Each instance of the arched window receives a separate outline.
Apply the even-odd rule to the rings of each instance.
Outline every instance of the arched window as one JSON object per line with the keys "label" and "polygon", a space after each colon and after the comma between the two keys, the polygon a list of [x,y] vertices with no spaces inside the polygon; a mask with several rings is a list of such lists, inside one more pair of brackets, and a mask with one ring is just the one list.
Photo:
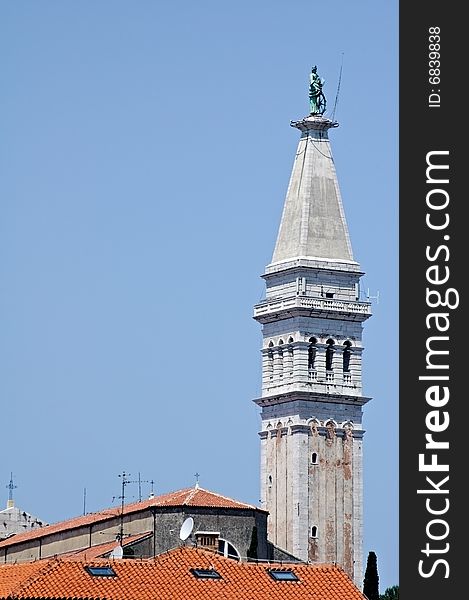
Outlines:
{"label": "arched window", "polygon": [[314,451],[311,455],[311,462],[313,465],[317,465],[318,463],[318,454],[315,452]]}
{"label": "arched window", "polygon": [[225,539],[219,538],[218,543],[218,552],[226,557],[240,559],[240,554],[236,548],[229,542]]}
{"label": "arched window", "polygon": [[311,538],[315,538],[319,537],[317,535],[318,530],[317,526],[312,526],[311,529]]}
{"label": "arched window", "polygon": [[292,345],[294,341],[292,337],[289,337],[288,342],[288,359],[287,363],[289,375],[292,376],[293,374],[293,356],[294,352],[293,347]]}
{"label": "arched window", "polygon": [[316,346],[317,342],[316,338],[313,337],[309,339],[308,356],[308,369],[310,370],[314,370],[315,368],[315,363],[317,347]]}
{"label": "arched window", "polygon": [[328,339],[326,343],[327,344],[326,355],[326,371],[332,371],[333,369],[333,364],[334,346],[334,342],[332,339]]}
{"label": "arched window", "polygon": [[350,346],[351,348],[351,343],[350,341],[346,341],[345,343],[344,341],[343,360],[343,371],[347,373],[350,371],[350,363],[351,351]]}
{"label": "arched window", "polygon": [[268,345],[267,360],[267,372],[270,379],[273,379],[273,368],[274,358],[273,351],[272,349],[274,344],[271,340]]}
{"label": "arched window", "polygon": [[268,357],[267,369],[269,377],[271,380],[273,377],[273,353],[271,349],[269,348],[267,355]]}
{"label": "arched window", "polygon": [[283,378],[283,349],[282,347],[284,342],[281,338],[279,341],[278,355],[279,365],[279,377]]}

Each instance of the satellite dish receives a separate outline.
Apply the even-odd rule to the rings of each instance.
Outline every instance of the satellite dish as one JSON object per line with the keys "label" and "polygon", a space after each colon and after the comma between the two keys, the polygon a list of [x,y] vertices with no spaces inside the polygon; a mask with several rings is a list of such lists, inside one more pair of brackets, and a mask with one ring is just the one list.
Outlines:
{"label": "satellite dish", "polygon": [[123,549],[121,545],[117,545],[112,551],[110,555],[110,558],[114,558],[119,559],[123,557]]}
{"label": "satellite dish", "polygon": [[180,531],[179,535],[180,539],[184,541],[185,540],[189,537],[193,529],[194,523],[193,519],[192,517],[188,517],[183,523],[180,529]]}

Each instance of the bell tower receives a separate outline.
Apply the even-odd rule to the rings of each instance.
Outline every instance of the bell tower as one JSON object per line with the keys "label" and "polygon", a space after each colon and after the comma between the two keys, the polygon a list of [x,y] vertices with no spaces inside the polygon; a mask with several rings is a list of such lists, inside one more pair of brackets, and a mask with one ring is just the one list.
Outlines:
{"label": "bell tower", "polygon": [[323,117],[325,104],[321,83],[313,66],[310,89],[311,115],[290,124],[301,134],[294,162],[272,260],[265,270],[266,298],[254,307],[254,317],[262,326],[262,396],[254,401],[261,409],[261,498],[264,508],[269,511],[269,539],[277,546],[305,561],[340,564],[357,584],[362,584],[362,552],[363,500],[362,450],[363,438],[362,419],[363,405],[371,399],[362,395],[362,324],[371,314],[370,302],[360,301],[359,282],[363,273],[353,256],[328,134],[338,123]]}

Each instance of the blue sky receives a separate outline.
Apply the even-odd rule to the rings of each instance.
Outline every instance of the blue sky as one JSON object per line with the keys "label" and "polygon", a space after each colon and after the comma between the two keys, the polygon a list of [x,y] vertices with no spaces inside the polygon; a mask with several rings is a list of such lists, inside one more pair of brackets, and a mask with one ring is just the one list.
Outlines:
{"label": "blue sky", "polygon": [[[135,479],[154,480],[156,494],[193,485],[196,470],[202,486],[248,502],[259,502],[259,412],[251,400],[260,394],[260,327],[252,318],[252,307],[265,295],[261,276],[271,258],[299,133],[288,124],[308,114],[308,77],[312,65],[317,64],[332,116],[342,60],[343,70],[335,116],[341,125],[330,136],[355,257],[365,272],[362,289],[380,298],[364,328],[364,393],[374,398],[365,408],[364,483],[365,504],[364,561],[370,549],[377,553],[381,592],[398,581],[398,153],[398,3],[393,1],[209,1],[32,1],[0,2],[0,209],[0,375],[2,455],[0,481],[6,504],[10,471],[16,476],[16,504],[50,523],[82,513],[85,486],[88,512],[111,506],[120,492],[119,473],[125,470]],[[139,498],[136,484],[125,489],[129,501]],[[141,484],[145,496],[150,484]]]}

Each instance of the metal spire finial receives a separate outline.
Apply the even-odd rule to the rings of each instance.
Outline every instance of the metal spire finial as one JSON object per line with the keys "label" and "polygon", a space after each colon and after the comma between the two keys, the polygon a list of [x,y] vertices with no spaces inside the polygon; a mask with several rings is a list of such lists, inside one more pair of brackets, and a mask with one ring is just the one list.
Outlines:
{"label": "metal spire finial", "polygon": [[7,506],[8,508],[12,508],[14,505],[13,494],[13,490],[17,488],[13,481],[13,474],[11,471],[10,481],[8,485],[5,486],[9,489],[9,496]]}

